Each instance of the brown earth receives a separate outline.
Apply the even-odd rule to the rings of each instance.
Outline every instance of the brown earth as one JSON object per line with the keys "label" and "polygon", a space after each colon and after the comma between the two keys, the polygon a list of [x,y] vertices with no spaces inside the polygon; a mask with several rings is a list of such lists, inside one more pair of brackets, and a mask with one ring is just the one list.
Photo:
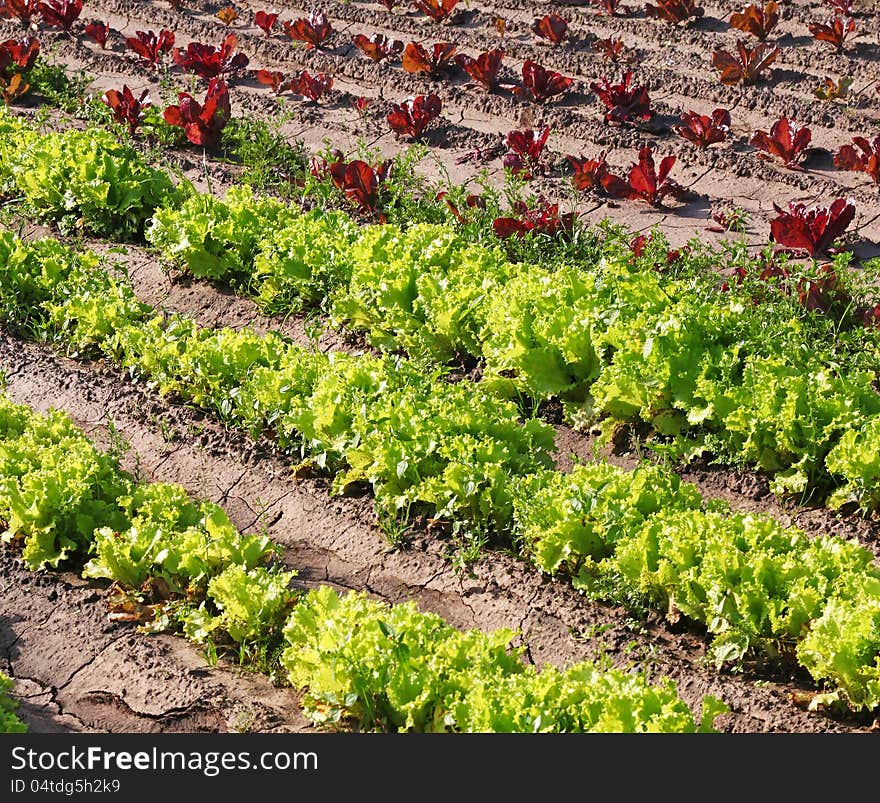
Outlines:
{"label": "brown earth", "polygon": [[[830,149],[877,127],[878,96],[865,91],[846,107],[816,101],[810,90],[824,75],[854,75],[856,91],[880,79],[875,34],[860,33],[851,52],[840,56],[806,38],[806,22],[824,15],[819,3],[787,5],[779,28],[784,47],[769,84],[740,90],[720,86],[708,62],[712,49],[736,38],[722,21],[733,8],[707,6],[707,18],[677,30],[653,20],[597,17],[590,8],[559,7],[572,24],[570,43],[555,48],[536,43],[526,24],[546,5],[517,1],[502,8],[474,3],[458,12],[456,24],[437,27],[411,12],[388,14],[378,5],[335,3],[326,6],[337,30],[329,53],[304,52],[280,34],[269,40],[248,24],[233,26],[252,67],[325,69],[336,77],[334,94],[317,108],[294,100],[278,101],[249,78],[234,81],[233,112],[289,116],[281,131],[316,148],[327,138],[351,152],[364,140],[392,155],[399,149],[383,120],[390,101],[433,88],[444,97],[443,121],[428,137],[437,161],[421,167],[436,177],[441,163],[455,183],[469,181],[483,165],[500,181],[500,156],[480,165],[458,162],[476,148],[492,148],[516,125],[551,124],[553,152],[591,155],[607,147],[612,164],[626,166],[641,141],[656,141],[660,152],[679,155],[674,176],[693,183],[694,200],[671,211],[637,205],[579,201],[579,208],[641,229],[660,222],[674,243],[717,236],[705,230],[709,208],[718,203],[743,206],[753,214],[749,242],[765,243],[772,201],[827,199],[845,192],[855,196],[860,213],[859,254],[880,254],[880,195],[855,174],[832,170],[827,155],[801,174],[758,161],[746,143],[751,132],[786,112],[813,129],[813,143]],[[489,552],[463,575],[452,568],[444,540],[417,531],[404,549],[390,550],[377,527],[368,498],[329,497],[329,483],[322,478],[294,479],[289,462],[271,447],[228,431],[200,412],[150,393],[103,364],[80,365],[4,334],[0,338],[0,363],[11,397],[39,409],[59,406],[98,441],[108,445],[111,430],[129,445],[125,465],[149,480],[174,481],[226,507],[236,525],[245,530],[267,528],[306,587],[321,583],[362,590],[392,602],[411,599],[462,627],[519,629],[527,660],[561,665],[607,654],[614,664],[676,679],[681,694],[695,709],[707,692],[724,698],[733,711],[718,724],[730,732],[867,730],[871,718],[835,719],[804,711],[791,700],[812,690],[805,678],[767,667],[748,665],[742,675],[723,674],[705,665],[706,641],[699,633],[668,624],[659,615],[637,622],[626,611],[586,601],[563,582],[553,582],[504,552]],[[176,637],[141,636],[129,625],[107,622],[103,587],[68,576],[30,575],[5,556],[0,564],[3,609],[0,621],[0,668],[15,675],[25,717],[35,730],[295,730],[307,727],[292,692],[227,664],[210,669],[194,649]],[[578,77],[577,89],[561,103],[536,108],[468,86],[460,75],[444,83],[408,76],[396,65],[373,65],[349,44],[352,33],[393,32],[405,42],[448,39],[470,54],[501,44],[513,69],[528,57]],[[732,108],[736,140],[701,154],[670,132],[607,127],[588,86],[600,74],[614,74],[588,49],[593,40],[613,33],[639,49],[638,79],[647,81],[664,126],[682,109]],[[203,325],[276,329],[303,343],[309,341],[303,319],[266,320],[249,301],[214,287],[169,280],[148,252],[131,246],[124,260],[139,296],[150,303],[192,315]],[[768,492],[766,477],[695,464],[683,472],[707,496],[727,499],[736,509],[768,511],[813,533],[853,536],[880,553],[875,522],[841,518],[823,510],[783,505]],[[225,29],[212,15],[223,3],[192,3],[184,15],[168,9],[166,3],[89,0],[85,16],[102,18],[124,35],[165,26],[177,31],[179,45],[191,39],[217,43]],[[96,75],[95,92],[125,82],[171,102],[152,74],[126,59],[122,36],[114,33],[108,53],[88,41],[56,37],[56,57]],[[596,452],[592,437],[559,426],[557,441],[562,469]],[[570,198],[569,181],[556,174],[537,183],[552,198]],[[318,340],[321,349],[358,349],[349,338],[328,330]],[[635,465],[638,453],[621,444],[602,453],[622,465]],[[174,154],[197,179],[202,168],[194,154]],[[376,97],[363,119],[350,106],[354,97]],[[236,3],[244,21],[263,3]],[[302,14],[294,5],[276,4],[285,20]],[[509,20],[503,43],[493,25],[498,15]],[[229,173],[214,164],[210,177],[228,180]],[[864,32],[871,24],[864,10],[857,18]],[[189,81],[173,72],[171,81],[182,89]]]}

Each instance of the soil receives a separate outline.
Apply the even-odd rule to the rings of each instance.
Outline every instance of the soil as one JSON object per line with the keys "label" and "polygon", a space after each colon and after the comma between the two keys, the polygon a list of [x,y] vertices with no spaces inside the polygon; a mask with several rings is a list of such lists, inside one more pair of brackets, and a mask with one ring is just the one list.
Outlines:
{"label": "soil", "polygon": [[[444,98],[442,121],[428,135],[433,154],[419,169],[464,184],[485,166],[494,182],[502,179],[500,155],[478,165],[463,157],[499,144],[512,126],[550,124],[553,158],[608,149],[610,162],[624,168],[644,140],[679,158],[673,175],[690,187],[692,199],[669,210],[580,198],[577,208],[640,229],[660,224],[675,246],[694,236],[707,240],[720,237],[707,229],[710,208],[740,206],[750,212],[749,242],[765,244],[773,202],[821,201],[849,193],[860,211],[852,241],[861,257],[880,255],[880,193],[856,174],[833,170],[825,154],[797,173],[756,159],[746,140],[784,113],[813,128],[813,144],[830,149],[875,129],[880,115],[880,53],[868,11],[857,13],[860,33],[842,56],[804,36],[807,22],[825,16],[821,3],[794,3],[783,7],[778,42],[785,46],[768,83],[742,89],[720,85],[710,65],[712,49],[732,46],[737,38],[723,21],[730,9],[707,5],[705,18],[675,30],[653,19],[600,17],[588,6],[557,7],[521,0],[499,7],[469,2],[450,25],[435,26],[413,12],[357,2],[325,4],[337,31],[327,52],[306,52],[278,34],[269,39],[248,23],[262,3],[236,2],[242,21],[233,27],[253,68],[326,70],[335,76],[334,93],[317,107],[287,98],[280,102],[249,78],[233,81],[233,112],[286,117],[282,133],[314,150],[328,141],[352,153],[361,139],[393,156],[400,148],[384,122],[390,103],[431,87]],[[590,602],[562,581],[554,582],[502,550],[489,550],[463,573],[448,560],[449,541],[416,527],[404,547],[392,549],[377,526],[369,497],[331,497],[327,477],[294,477],[291,463],[270,444],[231,432],[197,409],[153,394],[103,363],[81,364],[0,331],[0,365],[10,397],[37,409],[62,408],[100,444],[126,443],[125,466],[145,480],[179,482],[192,493],[223,505],[242,531],[268,530],[304,588],[327,583],[394,602],[411,599],[460,627],[514,628],[528,661],[561,665],[606,655],[614,665],[674,679],[682,696],[697,711],[705,693],[720,696],[731,708],[718,727],[735,732],[821,732],[870,730],[872,717],[805,711],[802,702],[815,692],[808,678],[780,667],[748,665],[738,675],[717,671],[705,661],[707,640],[699,631],[652,614],[641,620],[621,608]],[[34,731],[133,731],[300,730],[310,727],[300,712],[294,691],[224,662],[212,667],[194,647],[173,636],[143,636],[130,624],[108,622],[105,586],[66,574],[29,574],[8,554],[0,553],[0,669],[14,675],[22,716]],[[502,45],[510,80],[528,57],[577,78],[575,89],[563,102],[536,107],[468,85],[461,74],[441,83],[406,75],[398,65],[373,65],[348,43],[355,32],[392,34],[406,42],[449,39],[469,54]],[[213,15],[222,4],[190,2],[182,15],[161,2],[89,0],[86,13],[116,28],[105,52],[85,39],[54,36],[56,57],[95,76],[94,92],[125,84],[167,96],[152,73],[126,56],[123,36],[165,26],[177,31],[177,41],[219,42],[226,29]],[[260,315],[252,302],[219,287],[169,278],[149,252],[130,245],[122,260],[142,300],[193,316],[201,325],[280,330],[298,343],[310,342],[303,317],[272,320]],[[876,522],[779,502],[761,474],[694,463],[681,472],[708,497],[726,499],[736,510],[766,511],[815,535],[832,533],[857,538],[880,555]],[[588,84],[599,76],[616,74],[589,49],[593,41],[613,34],[638,49],[637,79],[647,82],[660,122],[651,131],[607,126]],[[719,104],[731,109],[736,135],[732,141],[699,153],[666,129],[683,109],[708,113]],[[592,436],[556,425],[560,469],[598,455],[631,467],[642,457],[625,439],[600,449]],[[556,48],[536,42],[527,25],[538,12],[560,11],[571,23],[570,42]],[[857,96],[846,105],[821,103],[810,92],[824,76],[853,75]],[[538,180],[535,187],[554,199],[571,197],[568,180],[558,173]],[[318,340],[321,349],[363,350],[349,338],[328,330]],[[192,152],[174,154],[190,176],[205,184],[206,174]],[[275,3],[284,20],[308,13],[289,3]],[[350,103],[360,95],[375,99],[361,118]],[[212,164],[207,175],[228,182],[229,173]],[[503,42],[494,24],[498,16],[508,20]],[[85,243],[101,251],[107,243]]]}

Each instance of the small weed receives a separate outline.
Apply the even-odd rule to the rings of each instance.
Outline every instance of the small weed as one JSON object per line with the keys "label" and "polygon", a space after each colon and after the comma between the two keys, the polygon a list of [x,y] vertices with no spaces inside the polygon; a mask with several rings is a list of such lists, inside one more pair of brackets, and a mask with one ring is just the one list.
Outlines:
{"label": "small weed", "polygon": [[79,70],[69,74],[63,65],[51,63],[40,57],[34,65],[28,77],[32,92],[41,96],[51,105],[59,108],[66,112],[89,118],[90,113],[88,109],[92,104],[87,90],[94,79],[83,70]]}
{"label": "small weed", "polygon": [[411,530],[410,517],[410,510],[409,505],[405,512],[395,512],[389,511],[377,505],[376,510],[378,526],[393,549],[398,549],[403,547]]}
{"label": "small weed", "polygon": [[151,415],[148,419],[148,423],[159,431],[163,440],[167,444],[175,443],[178,439],[178,434],[167,420],[157,415]]}
{"label": "small weed", "polygon": [[252,117],[233,117],[223,131],[221,142],[221,151],[225,159],[245,167],[241,181],[263,191],[275,191],[287,196],[291,191],[292,185],[302,181],[306,171],[306,158],[302,143],[290,144],[281,133],[281,127],[285,121],[283,117],[271,123]]}
{"label": "small weed", "polygon": [[202,644],[206,661],[209,666],[213,667],[217,665],[218,661],[218,654],[216,646],[211,638],[207,638]]}
{"label": "small weed", "polygon": [[463,577],[472,574],[470,566],[481,557],[489,540],[489,534],[486,527],[471,524],[467,527],[453,527],[453,549],[450,555],[450,562],[456,574]]}
{"label": "small weed", "polygon": [[131,443],[124,436],[108,413],[105,413],[107,433],[109,443],[106,453],[115,464],[119,465],[131,449]]}
{"label": "small weed", "polygon": [[253,709],[248,708],[238,711],[230,727],[233,732],[240,733],[246,733],[251,731],[256,720],[256,716]]}

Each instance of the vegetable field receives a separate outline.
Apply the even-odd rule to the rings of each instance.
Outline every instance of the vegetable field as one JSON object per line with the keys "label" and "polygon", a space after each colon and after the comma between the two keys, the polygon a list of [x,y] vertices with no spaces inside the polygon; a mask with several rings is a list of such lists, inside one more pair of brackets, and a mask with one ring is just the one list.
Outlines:
{"label": "vegetable field", "polygon": [[431,0],[327,3],[319,7],[161,0],[0,0],[0,731],[59,731],[836,732],[876,731],[880,697],[880,37],[872,0],[705,4],[684,0],[558,4]]}

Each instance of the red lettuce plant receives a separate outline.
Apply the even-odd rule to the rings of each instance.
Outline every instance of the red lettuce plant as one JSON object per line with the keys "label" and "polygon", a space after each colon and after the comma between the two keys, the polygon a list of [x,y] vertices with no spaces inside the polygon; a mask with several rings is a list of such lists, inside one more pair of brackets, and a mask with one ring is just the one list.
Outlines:
{"label": "red lettuce plant", "polygon": [[291,40],[304,42],[307,49],[321,49],[334,31],[331,23],[325,12],[318,12],[307,18],[301,18],[283,23],[283,29],[285,33]]}
{"label": "red lettuce plant", "polygon": [[802,170],[798,162],[805,157],[811,138],[811,130],[806,127],[796,127],[786,117],[782,117],[773,124],[769,133],[762,130],[756,131],[750,139],[750,144],[767,154],[779,158],[787,168],[794,170]]}
{"label": "red lettuce plant", "polygon": [[149,65],[155,68],[162,62],[164,55],[171,51],[175,42],[175,33],[163,28],[158,35],[151,30],[146,32],[136,31],[134,37],[126,38],[126,44]]}
{"label": "red lettuce plant", "polygon": [[254,24],[263,31],[266,37],[270,37],[273,29],[277,23],[279,18],[279,14],[274,12],[267,12],[263,10],[255,12],[254,20]]}
{"label": "red lettuce plant", "polygon": [[137,98],[125,83],[121,92],[114,89],[107,90],[100,100],[110,108],[117,122],[128,126],[129,132],[132,138],[143,119],[145,110],[152,106],[148,89],[144,89]]}
{"label": "red lettuce plant", "polygon": [[705,9],[695,4],[692,0],[657,0],[657,6],[647,2],[644,7],[646,16],[658,18],[670,24],[677,24],[692,19],[702,17]]}
{"label": "red lettuce plant", "polygon": [[564,18],[557,14],[547,14],[540,18],[536,18],[531,25],[532,32],[537,36],[548,41],[553,44],[560,44],[566,37],[568,29],[568,23]]}
{"label": "red lettuce plant", "polygon": [[834,243],[845,231],[854,219],[856,209],[852,200],[847,198],[836,198],[829,207],[818,207],[808,208],[802,203],[790,202],[788,211],[773,203],[778,216],[771,221],[771,236],[774,241],[787,248],[803,252],[812,257],[827,253]]}
{"label": "red lettuce plant", "polygon": [[37,7],[44,23],[51,27],[59,27],[69,33],[74,23],[80,16],[83,6],[83,0],[46,0],[43,2],[39,2]]}
{"label": "red lettuce plant", "polygon": [[743,41],[738,41],[735,55],[719,49],[714,51],[712,61],[713,65],[719,72],[721,82],[726,85],[734,85],[738,83],[752,84],[758,81],[762,75],[776,59],[779,54],[779,49],[765,43],[758,43],[755,48],[749,49]]}
{"label": "red lettuce plant", "polygon": [[483,86],[488,92],[498,86],[498,77],[504,56],[504,51],[499,49],[491,49],[473,58],[463,54],[456,56],[455,62],[462,69],[475,81]]}
{"label": "red lettuce plant", "polygon": [[164,119],[169,125],[183,128],[187,138],[192,143],[209,149],[215,147],[219,142],[221,132],[228,122],[231,115],[231,108],[227,85],[222,79],[215,77],[210,80],[203,104],[199,104],[192,96],[185,92],[178,93],[178,104],[167,107],[164,112]]}
{"label": "red lettuce plant", "polygon": [[501,84],[502,88],[509,90],[518,97],[542,104],[552,97],[564,94],[571,86],[573,82],[572,78],[562,76],[559,72],[546,69],[542,66],[530,60],[525,60],[522,69],[523,86]]}
{"label": "red lettuce plant", "polygon": [[604,118],[606,122],[621,123],[631,123],[640,120],[644,121],[650,119],[651,113],[650,99],[646,88],[642,86],[632,86],[632,72],[627,71],[619,84],[612,84],[604,77],[598,82],[591,83],[591,88],[607,109]]}
{"label": "red lettuce plant", "polygon": [[183,69],[209,80],[247,67],[249,60],[247,56],[241,53],[235,53],[237,42],[236,34],[229,33],[219,48],[195,42],[190,42],[186,49],[175,49],[173,56],[175,63]]}
{"label": "red lettuce plant", "polygon": [[106,49],[106,45],[110,30],[108,25],[99,21],[94,21],[85,25],[84,32],[85,36],[91,39],[99,45],[102,49]]}
{"label": "red lettuce plant", "polygon": [[442,106],[440,98],[436,94],[432,93],[427,95],[420,95],[399,104],[392,104],[392,110],[387,116],[387,121],[392,130],[397,134],[414,140],[421,136],[432,121],[439,116]]}
{"label": "red lettuce plant", "polygon": [[573,229],[575,214],[571,213],[559,215],[559,204],[551,204],[542,198],[531,208],[523,201],[516,201],[512,206],[512,210],[518,216],[498,216],[493,222],[493,230],[499,238],[504,239],[513,236],[523,237],[529,234],[544,235],[551,238],[570,235]]}
{"label": "red lettuce plant", "polygon": [[691,142],[699,148],[704,149],[713,144],[724,142],[730,134],[731,118],[729,111],[722,108],[714,109],[711,116],[701,115],[693,111],[683,114],[681,118],[681,125],[673,127],[673,130],[685,139]]}
{"label": "red lettuce plant", "polygon": [[415,8],[421,11],[436,23],[442,22],[449,18],[454,10],[459,0],[413,0],[413,4]]}
{"label": "red lettuce plant", "polygon": [[865,173],[876,184],[880,185],[880,135],[870,141],[864,137],[852,137],[853,145],[846,144],[840,147],[835,154],[833,159],[834,165],[840,169]]}
{"label": "red lettuce plant", "polygon": [[454,44],[447,42],[435,43],[430,50],[415,42],[410,42],[403,51],[402,66],[405,71],[411,73],[426,73],[434,77],[439,76],[453,65],[453,58],[457,49]]}
{"label": "red lettuce plant", "polygon": [[731,27],[738,29],[755,37],[762,41],[766,39],[778,23],[779,18],[777,2],[770,0],[763,6],[753,3],[749,3],[739,12],[734,12],[729,19]]}
{"label": "red lettuce plant", "polygon": [[550,127],[544,127],[541,131],[529,129],[525,130],[510,130],[507,135],[507,144],[509,151],[503,158],[503,165],[516,175],[527,180],[538,174],[543,175],[547,169],[547,164],[543,157],[543,152],[550,133]]}
{"label": "red lettuce plant", "polygon": [[363,34],[358,34],[353,37],[353,44],[365,55],[373,61],[377,63],[387,59],[393,58],[398,56],[402,53],[404,46],[400,40],[390,39],[381,33],[377,33],[369,37]]}

